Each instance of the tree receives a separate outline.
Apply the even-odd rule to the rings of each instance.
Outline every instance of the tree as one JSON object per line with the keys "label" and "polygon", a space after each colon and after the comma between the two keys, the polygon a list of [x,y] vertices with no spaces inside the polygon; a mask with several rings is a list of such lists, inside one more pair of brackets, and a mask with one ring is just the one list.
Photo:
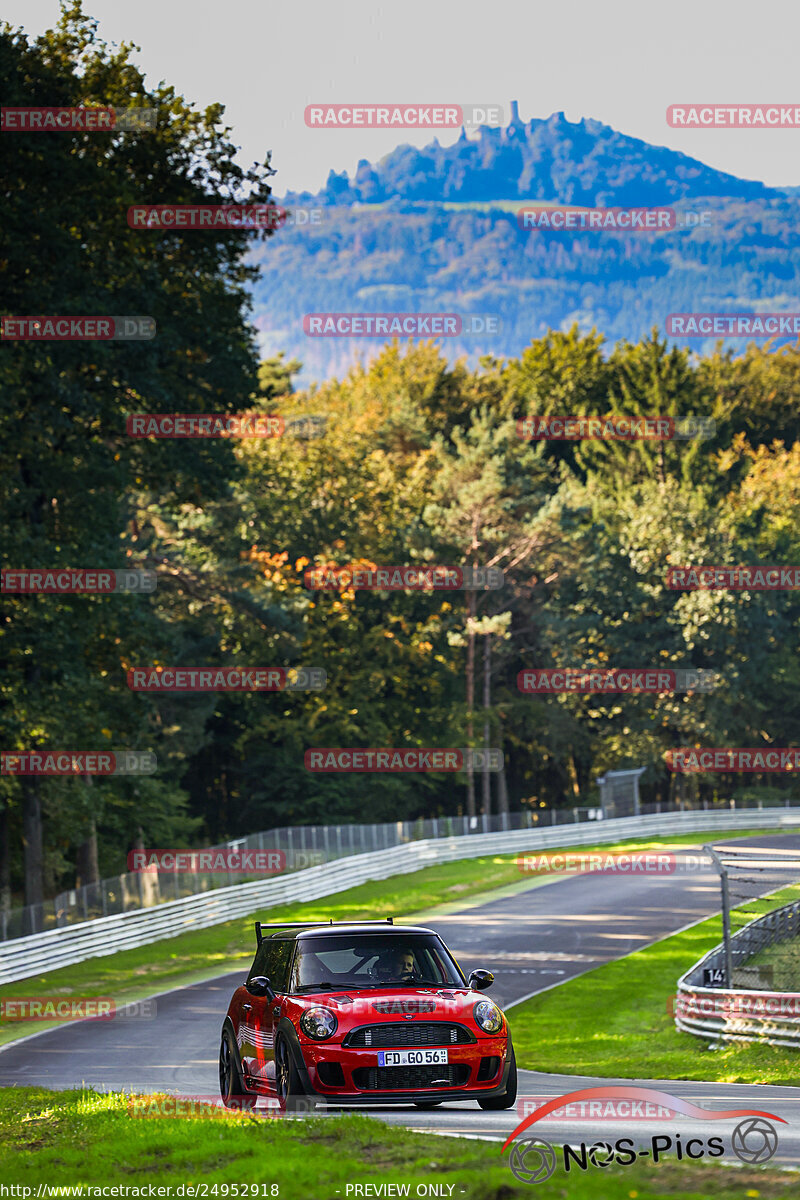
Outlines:
{"label": "tree", "polygon": [[[552,476],[540,450],[519,444],[513,420],[500,417],[486,406],[472,413],[472,423],[465,433],[455,428],[450,442],[439,436],[420,469],[430,478],[427,489],[430,499],[423,514],[436,540],[451,551],[457,564],[475,570],[494,569],[523,577],[548,541],[542,514],[546,512],[547,486]],[[463,636],[466,642],[465,731],[468,746],[474,745],[475,685],[475,638],[482,627],[476,618],[491,604],[491,596],[469,587],[466,592]],[[475,816],[474,776],[471,763],[467,773],[467,813]],[[461,631],[450,636],[452,645],[461,644]]]}
{"label": "tree", "polygon": [[[112,53],[77,3],[65,7],[57,27],[32,41],[6,25],[0,33],[0,63],[7,105],[85,105],[148,106],[157,109],[157,129],[138,132],[67,132],[8,135],[0,140],[0,158],[6,204],[0,273],[9,314],[148,314],[156,320],[157,336],[152,342],[9,342],[0,359],[0,504],[9,535],[2,554],[4,567],[78,566],[119,568],[161,559],[159,515],[224,494],[236,464],[227,442],[134,442],[124,433],[127,412],[222,411],[244,407],[257,382],[253,338],[245,323],[246,287],[256,272],[243,262],[249,236],[233,231],[177,234],[129,229],[125,210],[135,202],[222,202],[238,196],[267,201],[269,163],[241,171],[218,104],[198,114],[165,84],[149,92],[126,44]],[[5,671],[2,743],[8,749],[71,745],[70,731],[103,748],[109,709],[119,720],[110,735],[133,746],[151,735],[144,707],[126,692],[122,663],[149,644],[171,654],[177,642],[160,605],[127,597],[21,596],[10,600],[0,637],[0,663]],[[23,820],[27,898],[36,903],[42,894],[49,855],[58,863],[57,831],[71,825],[62,810],[78,801],[64,780],[6,780],[1,784],[12,830]],[[106,786],[93,789],[88,815],[74,835],[82,842],[101,811]],[[160,804],[181,804],[177,779],[161,780]],[[43,820],[54,804],[60,819],[43,834]],[[130,794],[132,784],[119,783],[119,795]]]}

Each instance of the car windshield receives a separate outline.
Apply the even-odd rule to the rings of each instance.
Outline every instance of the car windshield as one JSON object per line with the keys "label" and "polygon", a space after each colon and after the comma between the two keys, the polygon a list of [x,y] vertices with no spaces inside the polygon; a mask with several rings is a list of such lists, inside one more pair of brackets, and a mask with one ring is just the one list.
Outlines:
{"label": "car windshield", "polygon": [[290,986],[292,992],[319,989],[356,989],[385,987],[444,986],[465,987],[464,982],[454,961],[438,937],[432,934],[413,934],[398,936],[352,935],[298,938]]}

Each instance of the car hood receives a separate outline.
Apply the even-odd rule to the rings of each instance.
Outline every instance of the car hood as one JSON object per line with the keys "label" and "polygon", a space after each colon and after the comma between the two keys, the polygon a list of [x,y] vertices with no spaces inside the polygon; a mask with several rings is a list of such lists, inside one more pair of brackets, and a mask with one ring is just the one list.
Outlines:
{"label": "car hood", "polygon": [[483,993],[464,987],[440,988],[420,987],[392,987],[344,992],[323,990],[292,997],[293,1002],[309,1007],[324,1005],[333,1010],[342,1026],[417,1018],[432,1020],[463,1020],[471,1017],[475,1003],[486,998]]}

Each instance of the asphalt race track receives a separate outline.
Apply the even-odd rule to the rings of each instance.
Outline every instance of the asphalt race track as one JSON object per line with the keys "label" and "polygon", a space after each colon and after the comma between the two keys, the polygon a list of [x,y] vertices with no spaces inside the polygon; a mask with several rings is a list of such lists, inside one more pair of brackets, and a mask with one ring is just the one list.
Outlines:
{"label": "asphalt race track", "polygon": [[[665,876],[576,875],[430,920],[467,972],[479,966],[495,971],[496,980],[490,996],[504,1007],[637,949],[719,910],[719,879],[714,871],[701,871]],[[219,1032],[231,993],[244,977],[242,970],[157,997],[157,1020],[80,1021],[12,1044],[0,1051],[0,1086],[33,1085],[60,1089],[86,1085],[102,1090],[159,1091],[183,1095],[216,1095]],[[784,1117],[791,1124],[778,1127],[780,1145],[773,1161],[800,1165],[800,1088],[635,1080],[636,1085],[656,1087],[708,1108],[760,1108]],[[574,1143],[628,1137],[647,1147],[651,1135],[680,1133],[684,1137],[722,1136],[726,1146],[725,1161],[730,1161],[729,1138],[737,1120],[710,1122],[691,1119],[591,1121],[538,1121],[534,1131],[553,1141]],[[369,1107],[370,1114],[394,1124],[427,1131],[504,1140],[524,1116],[521,1106],[504,1113],[483,1112],[475,1102],[444,1104],[428,1112],[410,1107]],[[548,1097],[599,1084],[598,1079],[520,1071],[519,1097]],[[739,845],[800,849],[800,835],[767,836],[735,841]],[[750,886],[753,895],[788,882],[786,876],[764,874]]]}

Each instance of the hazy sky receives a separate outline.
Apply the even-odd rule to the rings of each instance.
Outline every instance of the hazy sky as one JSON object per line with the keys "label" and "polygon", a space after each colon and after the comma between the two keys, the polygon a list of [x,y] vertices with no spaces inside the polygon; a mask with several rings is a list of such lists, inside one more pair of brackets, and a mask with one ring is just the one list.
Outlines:
{"label": "hazy sky", "polygon": [[[311,102],[482,102],[503,103],[518,99],[523,120],[563,110],[570,121],[594,117],[631,136],[686,152],[723,171],[775,185],[800,185],[800,130],[680,130],[668,128],[664,113],[670,103],[800,103],[800,73],[797,62],[800,5],[797,0],[674,0],[657,4],[643,0],[577,0],[562,4],[537,0],[405,0],[391,5],[373,0],[271,0],[134,0],[84,0],[85,9],[100,20],[100,33],[108,42],[132,41],[142,47],[137,59],[152,85],[164,78],[200,107],[215,100],[224,103],[245,165],[273,150],[274,192],[320,188],[330,168],[352,172],[360,158],[376,161],[401,141],[424,145],[432,136],[409,130],[308,129],[304,123],[304,107]],[[4,0],[3,18],[35,34],[56,23],[58,0]],[[440,142],[453,141],[456,133],[441,132]]]}

